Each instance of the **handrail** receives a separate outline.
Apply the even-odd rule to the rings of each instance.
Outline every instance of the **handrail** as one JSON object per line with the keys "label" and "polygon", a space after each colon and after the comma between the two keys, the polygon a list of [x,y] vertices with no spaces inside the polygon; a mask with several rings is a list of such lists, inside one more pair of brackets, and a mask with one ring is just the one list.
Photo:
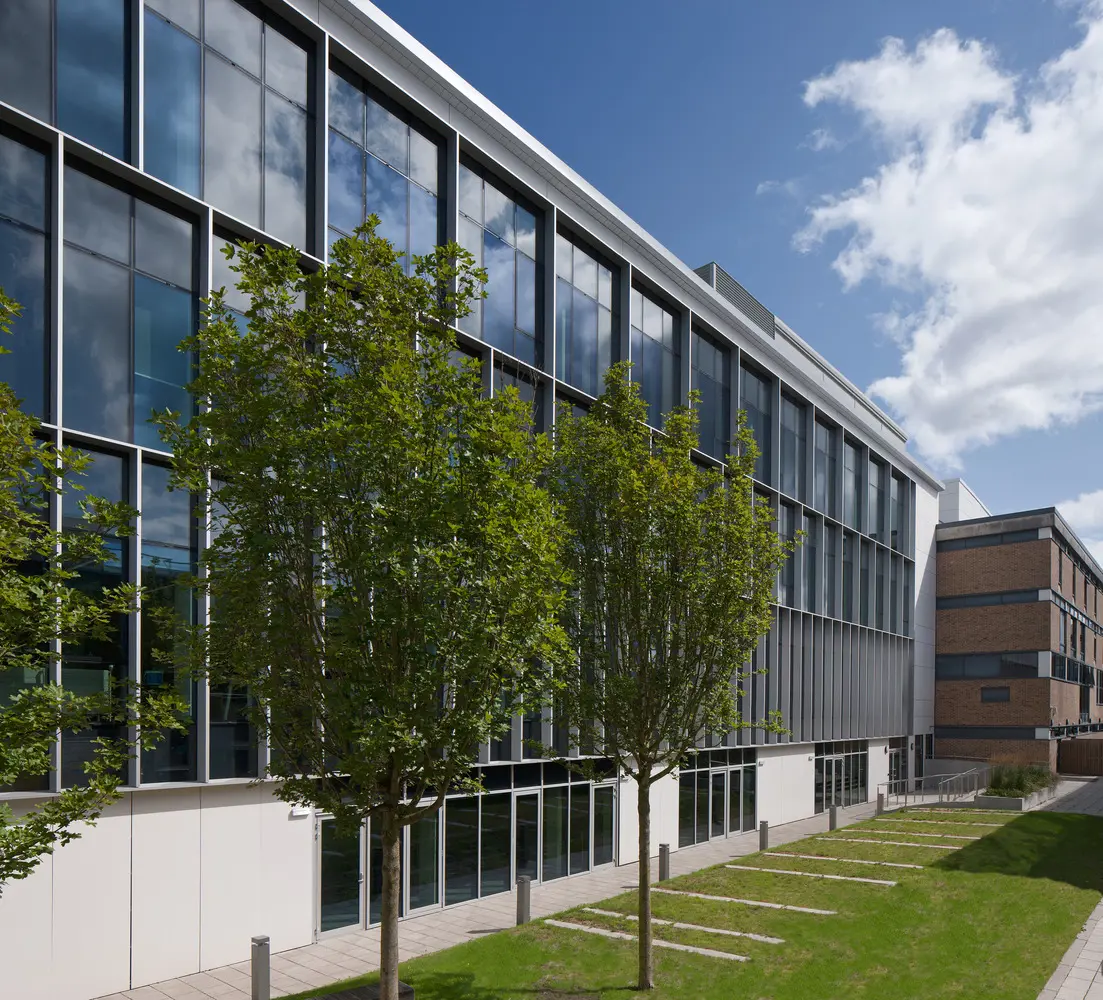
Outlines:
{"label": "handrail", "polygon": [[945,778],[938,783],[938,800],[940,804],[957,800],[971,794],[976,795],[986,786],[989,768],[986,764]]}

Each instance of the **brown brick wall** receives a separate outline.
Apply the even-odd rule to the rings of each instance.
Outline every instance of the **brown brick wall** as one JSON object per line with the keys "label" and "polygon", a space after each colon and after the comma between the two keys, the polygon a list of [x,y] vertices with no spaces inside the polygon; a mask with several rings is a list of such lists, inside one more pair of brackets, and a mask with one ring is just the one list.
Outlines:
{"label": "brown brick wall", "polygon": [[[1046,726],[1050,725],[1051,687],[1071,687],[1071,685],[1054,683],[1047,679],[992,679],[938,680],[935,685],[935,726]],[[1010,689],[1010,702],[981,702],[981,689],[987,687],[1006,687]]]}
{"label": "brown brick wall", "polygon": [[1055,605],[1039,602],[1034,604],[1000,605],[970,608],[938,610],[936,614],[936,651],[941,654],[1010,651],[1045,650],[1051,648],[1051,635],[1055,635],[1055,620],[1050,612],[1056,613]]}
{"label": "brown brick wall", "polygon": [[[1080,717],[1079,685],[1058,681],[1051,681],[1051,704],[1053,708],[1053,723],[1059,725],[1065,724],[1066,720],[1078,724]],[[1094,690],[1091,697],[1094,702]]]}
{"label": "brown brick wall", "polygon": [[998,592],[1049,587],[1057,578],[1057,556],[1059,549],[1051,539],[1033,541],[937,553],[937,596],[949,596]]}
{"label": "brown brick wall", "polygon": [[1057,770],[1057,740],[976,740],[935,738],[935,757],[942,759],[982,760],[994,763],[1047,766],[1052,772]]}

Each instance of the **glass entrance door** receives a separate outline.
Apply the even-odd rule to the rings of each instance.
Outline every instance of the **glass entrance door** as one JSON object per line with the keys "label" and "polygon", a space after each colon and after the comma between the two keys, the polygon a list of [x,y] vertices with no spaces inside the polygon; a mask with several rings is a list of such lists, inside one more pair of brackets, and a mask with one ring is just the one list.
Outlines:
{"label": "glass entrance door", "polygon": [[727,774],[724,770],[711,773],[710,838],[722,837],[726,834],[725,823],[727,808],[726,796]]}
{"label": "glass entrance door", "polygon": [[361,832],[350,836],[339,833],[333,819],[322,819],[320,823],[319,850],[319,933],[363,926],[363,846]]}
{"label": "glass entrance door", "polygon": [[514,842],[514,863],[515,879],[526,875],[534,882],[539,881],[540,865],[540,850],[539,835],[540,829],[539,792],[515,795]]}

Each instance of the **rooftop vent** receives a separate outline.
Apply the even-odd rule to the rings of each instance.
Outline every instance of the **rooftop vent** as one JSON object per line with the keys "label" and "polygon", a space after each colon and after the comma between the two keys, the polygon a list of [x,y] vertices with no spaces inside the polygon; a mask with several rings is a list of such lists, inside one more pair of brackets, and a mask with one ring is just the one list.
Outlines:
{"label": "rooftop vent", "polygon": [[771,337],[775,336],[775,319],[773,314],[747,291],[743,286],[714,261],[695,269],[696,273],[707,283],[751,320],[763,331]]}

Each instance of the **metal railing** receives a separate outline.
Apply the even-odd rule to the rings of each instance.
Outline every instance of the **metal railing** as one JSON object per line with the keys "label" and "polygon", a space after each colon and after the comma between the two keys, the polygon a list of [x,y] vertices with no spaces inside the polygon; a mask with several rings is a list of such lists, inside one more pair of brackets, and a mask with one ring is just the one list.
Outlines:
{"label": "metal railing", "polygon": [[975,794],[987,787],[988,765],[979,765],[962,772],[939,773],[891,780],[877,784],[877,792],[883,793],[886,809],[928,803],[932,804],[956,801]]}
{"label": "metal railing", "polygon": [[958,801],[968,796],[974,796],[987,787],[989,769],[987,765],[982,765],[957,774],[947,776],[938,782],[938,800],[940,804],[949,802]]}

